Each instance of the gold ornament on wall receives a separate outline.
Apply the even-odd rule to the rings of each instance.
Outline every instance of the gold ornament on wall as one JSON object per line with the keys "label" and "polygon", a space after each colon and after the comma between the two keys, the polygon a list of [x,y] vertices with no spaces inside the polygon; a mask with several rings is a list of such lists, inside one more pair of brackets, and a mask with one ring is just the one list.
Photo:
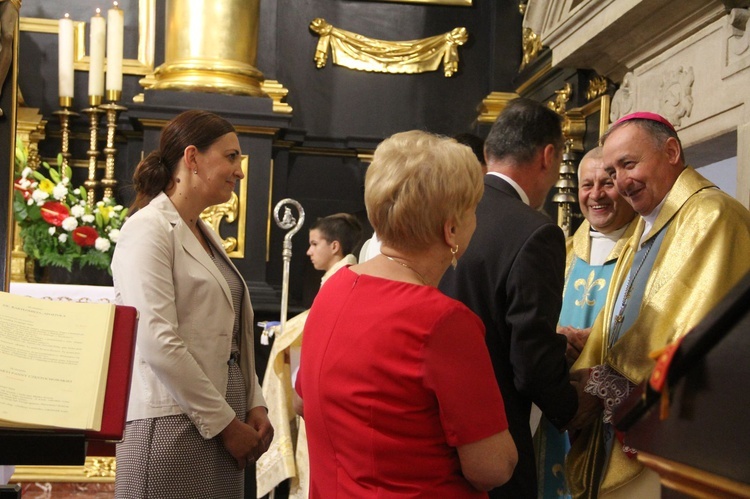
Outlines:
{"label": "gold ornament on wall", "polygon": [[556,96],[554,101],[548,101],[547,106],[558,114],[564,117],[565,113],[567,104],[572,94],[572,85],[566,82],[562,89],[555,91]]}
{"label": "gold ornament on wall", "polygon": [[315,18],[310,25],[310,29],[320,36],[314,59],[318,68],[323,68],[327,63],[329,45],[334,64],[357,70],[397,74],[413,74],[437,70],[442,61],[445,77],[451,77],[458,69],[459,56],[457,47],[464,44],[468,39],[467,30],[463,27],[458,27],[446,33],[423,39],[397,42],[372,39],[359,34],[336,28],[321,18]]}
{"label": "gold ornament on wall", "polygon": [[529,28],[524,28],[522,35],[522,46],[523,56],[519,71],[524,69],[527,65],[537,57],[542,48],[542,42],[538,35]]}
{"label": "gold ornament on wall", "polygon": [[586,94],[586,100],[589,102],[606,93],[608,85],[608,82],[606,78],[598,75],[595,75],[589,82],[588,88]]}

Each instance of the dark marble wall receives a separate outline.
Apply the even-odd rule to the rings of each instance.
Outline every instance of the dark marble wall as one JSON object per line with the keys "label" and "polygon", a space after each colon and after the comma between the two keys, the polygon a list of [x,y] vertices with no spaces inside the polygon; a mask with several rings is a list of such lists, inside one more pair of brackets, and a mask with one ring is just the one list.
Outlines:
{"label": "dark marble wall", "polygon": [[[306,257],[308,224],[322,216],[341,211],[357,214],[367,223],[362,196],[367,163],[357,158],[357,151],[372,151],[382,139],[398,131],[418,128],[448,135],[479,130],[475,122],[482,99],[494,91],[513,92],[521,56],[521,18],[516,0],[474,0],[471,7],[382,2],[367,0],[261,0],[257,66],[267,77],[278,81],[290,91],[286,100],[294,109],[289,126],[280,130],[273,141],[273,203],[288,196],[300,201],[307,211],[307,225],[293,238],[292,277],[290,284],[290,302],[293,309],[308,307],[317,291],[321,274],[314,270]],[[361,72],[333,65],[330,55],[326,67],[317,70],[313,57],[319,37],[308,28],[311,21],[318,16],[337,27],[381,40],[412,40],[444,33],[460,25],[467,28],[470,40],[459,48],[459,71],[451,78],[443,77],[443,70],[415,75],[397,75]],[[43,156],[53,160],[60,146],[59,124],[52,114],[57,108],[57,38],[56,34],[21,32],[19,86],[28,106],[38,107],[49,121],[46,140],[39,146]],[[142,131],[127,110],[119,117],[116,165],[119,199],[127,205],[133,198],[128,183],[143,150]],[[96,7],[106,10],[112,2],[84,0],[23,0],[22,17],[57,19],[68,13],[75,20],[88,21]],[[119,3],[125,11],[125,58],[137,58],[138,0],[124,0]],[[279,288],[282,274],[281,245],[284,233],[272,225],[267,275],[270,285]],[[85,116],[73,120],[73,158],[87,159],[88,125]],[[164,61],[165,1],[156,1],[156,65]],[[139,75],[124,75],[122,105],[133,107],[132,97],[142,92]],[[75,111],[86,107],[88,72],[75,71]],[[76,168],[73,181],[84,181],[86,168]],[[186,110],[194,99],[185,98]]]}

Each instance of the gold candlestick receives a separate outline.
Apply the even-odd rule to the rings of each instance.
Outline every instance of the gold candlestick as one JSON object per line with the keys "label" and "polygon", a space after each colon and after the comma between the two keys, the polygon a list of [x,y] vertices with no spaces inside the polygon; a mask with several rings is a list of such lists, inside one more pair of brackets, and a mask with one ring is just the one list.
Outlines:
{"label": "gold candlestick", "polygon": [[62,166],[61,171],[63,178],[67,178],[66,172],[69,170],[70,165],[71,153],[69,152],[70,134],[69,122],[72,117],[78,116],[79,114],[69,109],[73,103],[73,99],[69,97],[60,97],[59,101],[61,109],[52,113],[57,115],[60,121],[61,129],[61,144]]}
{"label": "gold candlestick", "polygon": [[87,204],[89,208],[93,209],[95,198],[95,192],[100,182],[96,178],[97,158],[99,154],[98,147],[98,128],[100,116],[104,111],[95,106],[100,102],[100,96],[98,100],[93,97],[90,98],[90,105],[92,106],[81,111],[89,116],[90,128],[90,143],[87,153],[89,157],[88,173],[88,177],[84,184],[87,191]]}
{"label": "gold candlestick", "polygon": [[113,102],[110,102],[98,107],[106,113],[107,129],[107,135],[106,144],[104,151],[106,158],[106,162],[104,178],[101,180],[101,184],[104,188],[103,198],[113,198],[114,194],[114,188],[118,182],[114,179],[115,160],[116,149],[115,146],[115,137],[117,122],[117,117],[119,113],[128,109]]}

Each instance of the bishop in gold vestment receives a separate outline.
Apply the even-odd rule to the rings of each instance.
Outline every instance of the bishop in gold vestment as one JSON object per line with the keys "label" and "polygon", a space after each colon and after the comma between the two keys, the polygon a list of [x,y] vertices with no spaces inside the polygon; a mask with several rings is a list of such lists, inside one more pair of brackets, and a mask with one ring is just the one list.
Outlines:
{"label": "bishop in gold vestment", "polygon": [[[584,350],[573,367],[573,371],[592,372],[601,368],[610,378],[624,379],[627,392],[648,378],[655,364],[648,355],[688,333],[750,269],[750,212],[737,201],[722,191],[691,168],[684,166],[681,146],[673,129],[663,117],[649,113],[635,113],[637,117],[626,117],[615,124],[604,138],[605,166],[617,182],[618,189],[642,216],[616,265],[603,312],[598,316]],[[575,439],[566,464],[566,474],[573,497],[644,497],[643,493],[633,490],[646,473],[637,460],[626,454],[627,448],[617,439],[604,442],[610,428],[600,414],[591,424],[584,425]],[[613,394],[613,385],[599,381],[599,393],[610,392],[602,398],[611,405],[605,412],[605,418],[628,394]],[[651,482],[649,496],[659,493],[657,480],[655,492]],[[607,139],[613,142],[609,152]],[[651,246],[655,252],[648,258]]]}

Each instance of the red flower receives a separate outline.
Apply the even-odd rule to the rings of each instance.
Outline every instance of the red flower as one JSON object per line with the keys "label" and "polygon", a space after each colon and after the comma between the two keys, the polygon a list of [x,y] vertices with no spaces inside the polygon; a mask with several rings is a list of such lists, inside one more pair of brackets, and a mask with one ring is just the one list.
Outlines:
{"label": "red flower", "polygon": [[22,179],[20,178],[16,180],[14,184],[14,188],[22,193],[24,200],[28,200],[31,196],[32,194],[32,190],[27,188],[21,187],[20,183]]}
{"label": "red flower", "polygon": [[80,226],[72,231],[72,235],[74,242],[78,245],[82,247],[87,247],[94,246],[97,238],[100,236],[97,231],[94,227],[88,226]]}
{"label": "red flower", "polygon": [[41,208],[41,217],[50,224],[56,226],[61,226],[63,222],[70,214],[68,208],[64,205],[58,202],[46,202]]}

